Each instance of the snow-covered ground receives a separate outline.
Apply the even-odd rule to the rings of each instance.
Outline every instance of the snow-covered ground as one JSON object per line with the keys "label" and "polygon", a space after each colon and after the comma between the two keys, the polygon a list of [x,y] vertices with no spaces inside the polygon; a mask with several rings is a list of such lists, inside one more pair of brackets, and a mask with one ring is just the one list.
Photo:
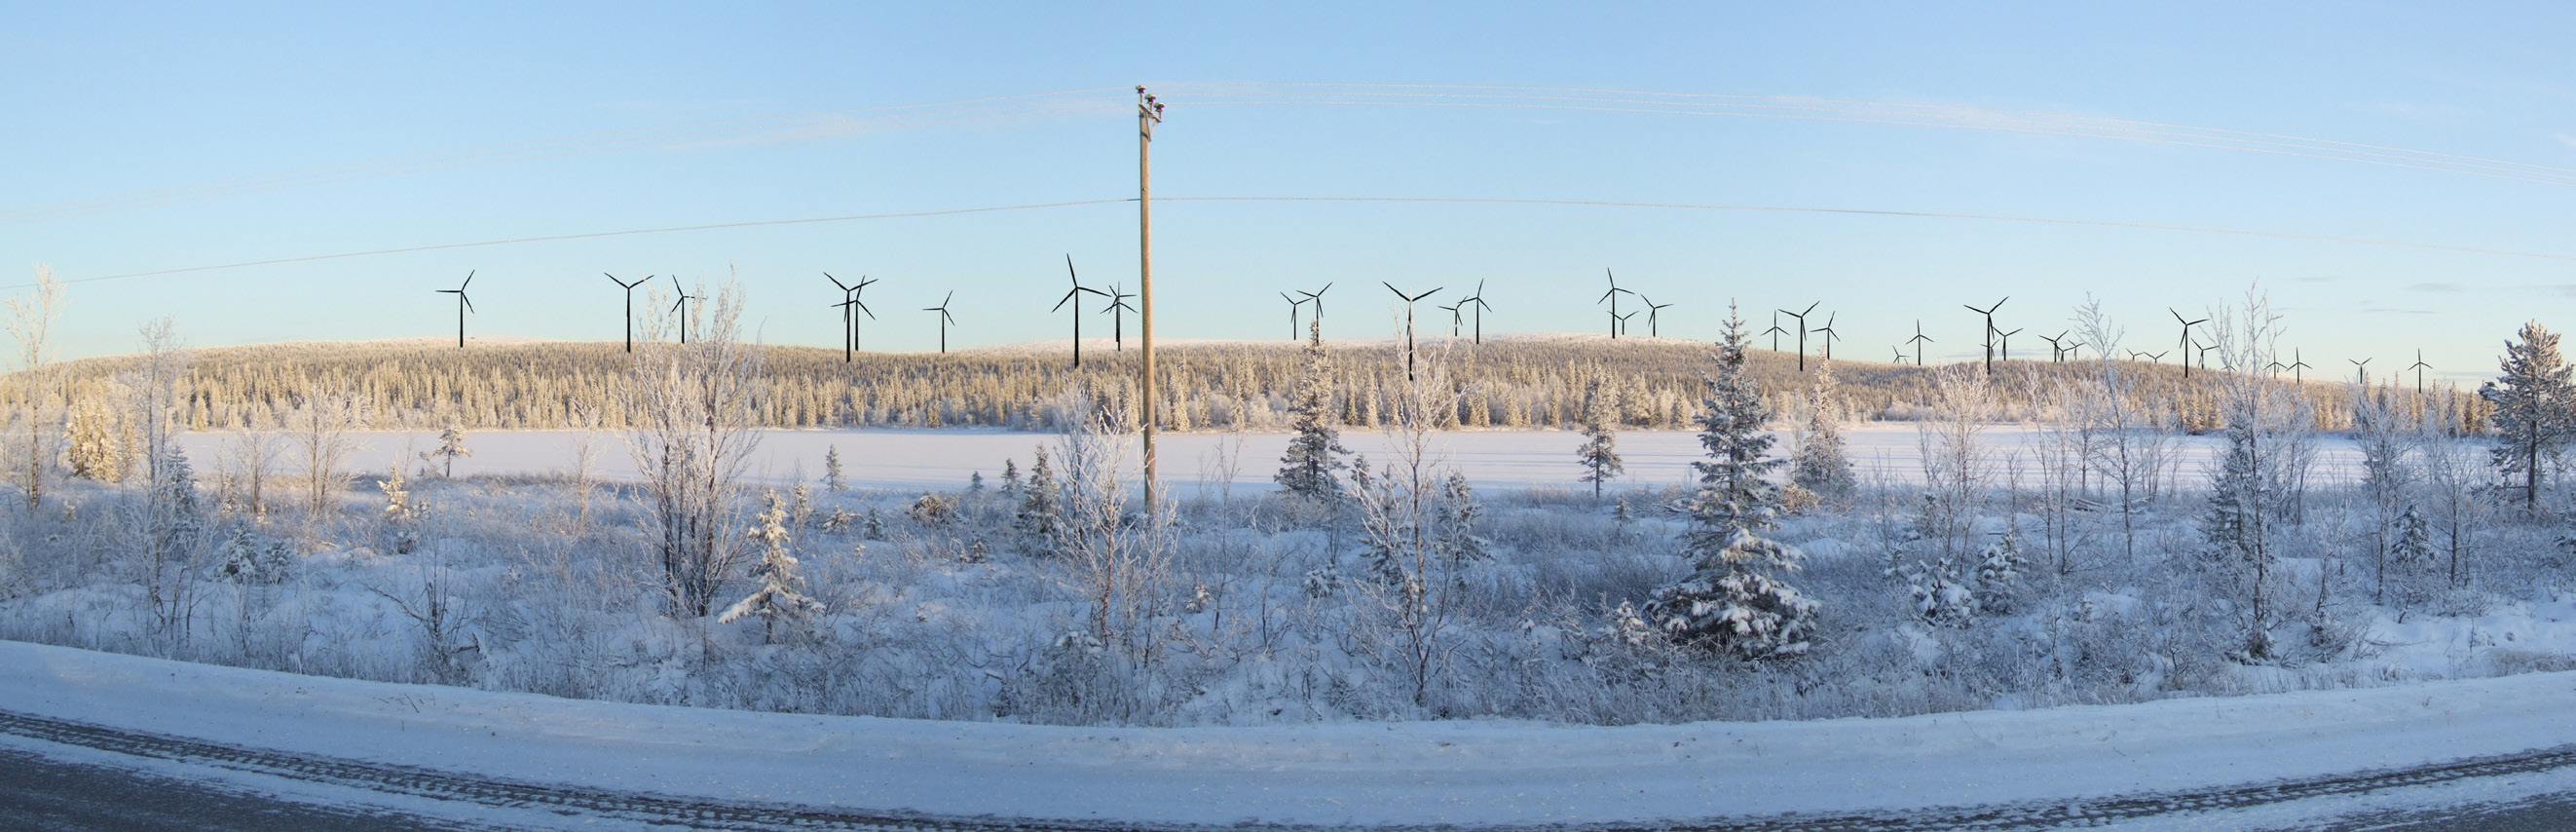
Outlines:
{"label": "snow-covered ground", "polygon": [[[2410,766],[2576,744],[2576,673],[2551,673],[2386,688],[1874,719],[1592,727],[1493,721],[1322,724],[1289,727],[1148,729],[1029,726],[758,713],[572,700],[444,687],[319,678],[1,642],[0,710],[265,749],[672,796],[973,815],[1207,823],[1392,824],[1523,824],[1732,817],[2045,802],[2164,792]],[[2148,819],[2135,827],[2204,829],[2291,824],[2325,813],[2519,797],[2576,786],[2565,770],[2252,810],[2240,817],[2179,816]],[[77,756],[59,746],[0,735],[0,743]],[[580,823],[533,810],[511,823]]]}
{"label": "snow-covered ground", "polygon": [[[996,479],[1008,459],[1026,468],[1037,446],[1055,444],[1056,435],[984,429],[765,430],[751,466],[756,478],[775,485],[820,477],[826,451],[837,446],[853,485],[894,489],[950,489],[962,487],[975,472]],[[1435,447],[1453,465],[1482,488],[1577,487],[1579,434],[1567,431],[1461,431],[1434,434]],[[1161,481],[1188,494],[1225,484],[1223,469],[1230,459],[1236,472],[1230,485],[1238,491],[1267,491],[1290,434],[1167,433],[1158,440],[1158,474]],[[546,475],[572,469],[582,434],[574,431],[485,431],[468,434],[473,456],[455,461],[457,475]],[[1694,432],[1628,430],[1616,439],[1628,473],[1619,483],[1648,488],[1682,484],[1693,477],[1688,464],[1705,456]],[[1870,424],[1848,429],[1849,454],[1861,476],[1898,484],[1921,482],[1919,432],[1911,424]],[[437,432],[356,432],[349,468],[381,473],[395,459],[437,447]],[[2033,428],[1996,424],[1979,435],[1999,476],[2018,469],[2025,483],[2036,483]],[[2186,485],[2198,483],[2221,447],[2217,436],[2174,437],[2170,476]],[[2360,453],[2348,438],[2319,435],[2313,483],[2349,482],[2356,475]],[[594,433],[598,472],[612,479],[631,477],[634,466],[617,433]],[[1387,460],[1388,436],[1367,430],[1346,430],[1342,440],[1356,453]],[[193,459],[218,460],[229,434],[197,432],[180,439]],[[1792,440],[1784,436],[1776,446],[1785,453]]]}

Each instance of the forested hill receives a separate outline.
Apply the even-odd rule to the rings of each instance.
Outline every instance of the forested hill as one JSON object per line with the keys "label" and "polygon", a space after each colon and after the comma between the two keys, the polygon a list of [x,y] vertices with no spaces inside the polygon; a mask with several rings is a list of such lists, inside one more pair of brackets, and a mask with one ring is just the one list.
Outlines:
{"label": "forested hill", "polygon": [[[307,393],[346,385],[364,402],[370,427],[527,429],[622,425],[613,394],[631,365],[620,343],[545,342],[477,344],[465,349],[429,341],[285,344],[193,349],[185,389],[187,419],[200,431],[270,426]],[[1082,368],[1074,370],[1062,345],[920,354],[862,353],[846,364],[840,350],[791,346],[766,347],[767,389],[761,409],[770,426],[996,426],[1027,429],[1054,425],[1054,398],[1077,383],[1116,403],[1134,404],[1137,352],[1085,341]],[[1716,350],[1705,341],[1541,335],[1489,339],[1482,345],[1442,338],[1421,344],[1420,362],[1441,365],[1460,399],[1455,428],[1558,427],[1578,421],[1587,381],[1598,376],[1630,428],[1688,429]],[[1181,343],[1158,347],[1169,427],[1181,430],[1285,430],[1289,393],[1302,367],[1299,343]],[[1835,360],[1835,406],[1860,419],[1912,419],[1921,416],[1942,368]],[[1400,344],[1328,344],[1337,409],[1347,426],[1374,427],[1407,375]],[[2099,369],[2093,362],[1999,362],[1994,379],[1995,420],[2046,418]],[[2197,372],[2186,382],[2177,366],[2123,362],[2140,381],[2136,401],[2178,428],[2207,429],[2215,419],[2213,373]],[[72,409],[118,410],[118,375],[140,359],[123,355],[56,364],[47,376]],[[1782,414],[1802,412],[1816,370],[1828,363],[1811,354],[1804,374],[1795,355],[1756,349],[1750,361],[1766,394]],[[2341,428],[2350,385],[2312,381],[2302,386],[2327,430]],[[2475,397],[2437,393],[2422,408],[2483,423]],[[21,373],[6,388],[11,414],[21,413],[28,387]]]}

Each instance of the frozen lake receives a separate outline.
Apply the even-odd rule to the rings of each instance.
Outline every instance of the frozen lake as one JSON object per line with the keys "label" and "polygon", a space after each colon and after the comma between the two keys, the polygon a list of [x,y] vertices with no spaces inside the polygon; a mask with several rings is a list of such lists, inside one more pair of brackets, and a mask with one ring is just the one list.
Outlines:
{"label": "frozen lake", "polygon": [[[1037,446],[1055,446],[1056,434],[964,429],[763,430],[750,472],[761,481],[779,485],[820,478],[827,449],[837,447],[853,487],[924,489],[961,487],[978,471],[997,484],[1006,459],[1026,470]],[[1571,430],[1447,432],[1432,434],[1434,452],[1485,488],[1583,487],[1574,454],[1583,438]],[[1289,433],[1191,434],[1161,436],[1158,466],[1163,483],[1185,496],[1222,484],[1227,460],[1233,460],[1235,489],[1268,490]],[[473,456],[455,461],[456,474],[545,475],[571,469],[580,431],[486,431],[467,435]],[[1691,480],[1689,463],[1702,457],[1695,432],[1630,430],[1616,436],[1627,473],[1614,486],[1657,487]],[[1912,424],[1870,424],[1846,431],[1849,453],[1864,480],[1921,482],[1918,432]],[[394,459],[436,447],[436,431],[355,433],[350,466],[361,472],[383,472]],[[2017,466],[2025,488],[2037,484],[2031,447],[2039,433],[2021,425],[1996,425],[1979,436],[1997,478]],[[2176,461],[2169,477],[2186,487],[2202,479],[2221,448],[2220,436],[2174,436],[2169,451]],[[2353,442],[2343,436],[2320,436],[2315,482],[2351,480],[2361,457]],[[599,431],[591,435],[597,449],[596,470],[603,478],[631,478],[636,469],[619,434]],[[210,473],[234,434],[200,433],[182,436],[181,443],[201,469]],[[1346,431],[1345,446],[1380,462],[1392,460],[1390,438],[1377,432]],[[280,468],[292,470],[298,453],[290,447],[280,453]],[[1791,441],[1784,435],[1775,448],[1785,455]],[[1131,441],[1129,465],[1139,456]]]}

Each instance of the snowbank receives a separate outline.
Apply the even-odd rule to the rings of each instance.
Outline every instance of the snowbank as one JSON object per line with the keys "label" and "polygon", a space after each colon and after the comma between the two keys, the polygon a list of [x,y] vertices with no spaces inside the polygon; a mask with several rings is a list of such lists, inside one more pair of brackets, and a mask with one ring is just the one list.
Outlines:
{"label": "snowbank", "polygon": [[2017,802],[2183,789],[2411,765],[2576,743],[2576,673],[2549,673],[2384,688],[1900,718],[1599,728],[1474,721],[1253,728],[1103,729],[784,715],[624,704],[301,676],[0,641],[0,710],[270,749],[668,795],[960,814],[1201,822],[1486,824],[1690,818]]}

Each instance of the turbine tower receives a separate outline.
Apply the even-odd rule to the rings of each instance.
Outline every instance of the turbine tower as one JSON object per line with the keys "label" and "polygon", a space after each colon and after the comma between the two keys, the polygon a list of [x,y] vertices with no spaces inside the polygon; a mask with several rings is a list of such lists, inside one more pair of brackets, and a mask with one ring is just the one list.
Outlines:
{"label": "turbine tower", "polygon": [[1983,309],[1962,304],[1969,310],[1984,315],[1984,327],[1983,332],[1985,356],[1985,369],[1988,376],[1992,377],[1997,332],[1993,320],[1994,311],[2009,300],[2008,296]]}
{"label": "turbine tower", "polygon": [[2190,375],[2191,341],[2189,335],[2192,326],[2207,322],[2207,318],[2192,320],[2186,320],[2176,311],[2169,307],[2169,312],[2182,327],[2181,334],[2178,340],[2178,346],[2184,350],[2183,362],[2184,378],[2188,379]]}
{"label": "turbine tower", "polygon": [[2417,361],[2407,368],[2415,371],[2417,375],[2417,391],[2419,398],[2424,394],[2425,388],[2423,371],[2432,366],[2422,360],[2420,347],[2417,351]]}
{"label": "turbine tower", "polygon": [[1072,261],[1067,253],[1066,259],[1071,287],[1050,312],[1060,310],[1069,302],[1074,303],[1073,316],[1073,367],[1078,369],[1080,365],[1080,312],[1078,300],[1079,294],[1087,292],[1094,295],[1108,296],[1097,290],[1080,286]]}
{"label": "turbine tower", "polygon": [[[1111,314],[1113,318],[1113,342],[1115,350],[1123,352],[1123,313],[1136,311],[1135,307],[1128,305],[1124,300],[1137,296],[1131,293],[1124,293],[1119,284],[1114,284],[1109,294],[1111,301],[1107,308],[1099,311],[1103,314]],[[1292,324],[1294,312],[1292,308]]]}
{"label": "turbine tower", "polygon": [[1292,335],[1292,342],[1300,337],[1297,333],[1298,325],[1298,311],[1300,306],[1306,302],[1283,292],[1279,295],[1290,304]]}
{"label": "turbine tower", "polygon": [[833,305],[842,309],[844,320],[845,363],[851,362],[858,342],[858,323],[853,308],[873,319],[873,315],[860,300],[859,296],[867,286],[878,281],[863,276],[862,280],[854,285],[843,283],[825,271],[824,276],[843,291],[844,303]]}
{"label": "turbine tower", "polygon": [[1921,352],[1923,343],[1935,340],[1924,335],[1920,329],[1920,323],[1918,318],[1915,326],[1916,332],[1907,342],[1913,344],[1915,348],[1915,364],[1919,367],[1924,365]]}
{"label": "turbine tower", "polygon": [[1641,302],[1645,303],[1648,307],[1646,311],[1649,319],[1650,337],[1660,337],[1657,323],[1657,313],[1660,309],[1671,307],[1673,303],[1655,304],[1647,297],[1640,294],[1638,296]]}
{"label": "turbine tower", "polygon": [[1777,319],[1782,311],[1774,309],[1771,327],[1757,335],[1768,335],[1772,338],[1770,351],[1777,353],[1779,336],[1789,332],[1779,326]]}
{"label": "turbine tower", "polygon": [[687,328],[688,324],[687,303],[694,297],[685,293],[685,288],[681,286],[674,275],[675,292],[679,293],[674,308],[678,314],[678,320],[680,343],[684,345],[687,343]]}
{"label": "turbine tower", "polygon": [[1798,328],[1796,332],[1798,356],[1797,367],[1802,373],[1805,369],[1805,357],[1804,348],[1809,330],[1806,324],[1806,317],[1821,302],[1816,302],[1800,312],[1789,312],[1784,309],[1774,311],[1780,314],[1786,314],[1798,320]]}
{"label": "turbine tower", "polygon": [[648,275],[631,283],[619,280],[612,274],[606,274],[611,280],[625,290],[625,351],[632,354],[633,315],[632,310],[633,290],[649,280],[654,275]]}
{"label": "turbine tower", "polygon": [[1839,334],[1833,330],[1833,324],[1839,313],[1829,314],[1828,321],[1825,326],[1813,331],[1825,336],[1822,351],[1824,360],[1830,361],[1832,352],[1832,344],[1839,339]]}
{"label": "turbine tower", "polygon": [[457,290],[434,290],[440,293],[457,294],[459,302],[458,313],[458,348],[462,349],[465,345],[465,316],[472,306],[465,291],[474,275],[474,271],[470,270],[467,277]]}
{"label": "turbine tower", "polygon": [[1595,303],[1607,300],[1610,306],[1609,313],[1611,320],[1611,338],[1616,339],[1620,329],[1619,325],[1623,318],[1618,313],[1618,296],[1622,294],[1634,294],[1634,292],[1616,287],[1615,274],[1605,267],[1605,275],[1609,282],[1609,289]]}
{"label": "turbine tower", "polygon": [[1328,282],[1326,286],[1313,292],[1300,291],[1299,294],[1303,295],[1314,304],[1313,326],[1310,328],[1311,336],[1320,342],[1320,325],[1322,317],[1321,297],[1335,284]]}
{"label": "turbine tower", "polygon": [[954,320],[948,309],[948,305],[954,294],[952,290],[945,295],[941,304],[934,307],[925,308],[920,311],[933,311],[938,313],[939,329],[939,341],[941,354],[945,355],[945,329]]}
{"label": "turbine tower", "polygon": [[1484,281],[1480,280],[1475,295],[1460,301],[1461,306],[1473,306],[1473,327],[1474,343],[1481,345],[1481,312],[1491,309],[1482,296]]}
{"label": "turbine tower", "polygon": [[1441,290],[1437,288],[1413,295],[1408,295],[1394,287],[1389,283],[1382,281],[1385,286],[1406,304],[1405,328],[1407,377],[1409,382],[1415,379],[1415,344],[1413,316],[1415,303]]}

